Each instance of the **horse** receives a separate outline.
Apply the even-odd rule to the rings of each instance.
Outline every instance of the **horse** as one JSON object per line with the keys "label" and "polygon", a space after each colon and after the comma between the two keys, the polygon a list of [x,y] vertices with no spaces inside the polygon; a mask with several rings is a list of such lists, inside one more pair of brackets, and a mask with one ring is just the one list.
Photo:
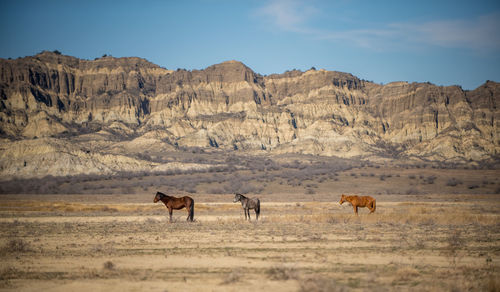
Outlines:
{"label": "horse", "polygon": [[376,206],[376,201],[373,197],[369,196],[356,196],[358,195],[351,196],[347,196],[343,194],[342,195],[339,203],[340,203],[341,206],[344,202],[350,202],[353,207],[355,214],[358,215],[358,207],[366,207],[370,210],[370,214],[374,212],[375,212]]}
{"label": "horse", "polygon": [[185,207],[188,213],[187,221],[193,221],[194,215],[194,201],[191,197],[187,196],[181,197],[179,198],[171,196],[166,195],[160,192],[157,192],[154,198],[153,202],[156,203],[159,201],[162,201],[168,209],[170,218],[170,222],[172,222],[172,214],[174,209],[179,210]]}
{"label": "horse", "polygon": [[257,222],[260,214],[260,201],[257,197],[252,199],[238,193],[236,193],[234,199],[233,203],[240,201],[245,214],[245,220],[247,220],[247,213],[248,215],[248,220],[251,220],[249,211],[250,209],[254,209],[256,214],[256,218]]}

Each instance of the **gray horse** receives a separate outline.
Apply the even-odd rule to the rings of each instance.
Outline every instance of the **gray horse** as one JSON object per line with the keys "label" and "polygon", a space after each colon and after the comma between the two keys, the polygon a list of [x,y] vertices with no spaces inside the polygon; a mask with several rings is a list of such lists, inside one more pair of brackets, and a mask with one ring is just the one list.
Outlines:
{"label": "gray horse", "polygon": [[250,209],[254,209],[256,214],[256,220],[258,220],[260,213],[260,200],[257,198],[251,199],[237,193],[236,195],[235,193],[234,201],[232,202],[236,202],[240,201],[245,214],[245,220],[247,220],[247,214],[248,216],[248,220],[250,220],[250,215],[249,211]]}

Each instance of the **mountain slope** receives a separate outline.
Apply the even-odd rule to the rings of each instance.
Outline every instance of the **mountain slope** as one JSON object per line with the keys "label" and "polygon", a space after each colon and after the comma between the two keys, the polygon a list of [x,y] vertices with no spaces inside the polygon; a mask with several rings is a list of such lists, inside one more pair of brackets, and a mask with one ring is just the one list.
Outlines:
{"label": "mountain slope", "polygon": [[[381,85],[361,80],[351,74],[321,70],[293,71],[265,76],[259,75],[240,62],[230,61],[214,65],[202,70],[167,70],[140,58],[121,58],[105,57],[90,61],[44,51],[36,56],[10,60],[0,60],[0,129],[3,136],[2,149],[12,147],[13,140],[46,137],[82,150],[91,140],[82,137],[104,133],[107,139],[95,140],[93,151],[106,151],[126,157],[138,152],[149,143],[167,149],[182,147],[203,147],[252,152],[287,153],[299,153],[346,157],[384,157],[424,159],[437,161],[474,162],[497,159],[500,149],[498,104],[500,96],[500,84],[490,81],[472,91],[465,91],[457,86],[441,87],[426,83],[397,82]],[[4,156],[0,166],[3,172],[16,173],[9,165],[23,163]],[[39,139],[39,143],[29,142],[30,147],[46,143],[47,139]],[[141,140],[141,147],[133,146]]]}

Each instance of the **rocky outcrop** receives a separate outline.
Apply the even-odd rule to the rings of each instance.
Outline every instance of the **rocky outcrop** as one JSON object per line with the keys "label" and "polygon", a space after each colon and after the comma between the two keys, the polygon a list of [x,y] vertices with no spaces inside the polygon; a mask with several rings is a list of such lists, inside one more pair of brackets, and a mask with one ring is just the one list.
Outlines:
{"label": "rocky outcrop", "polygon": [[[121,58],[105,57],[90,61],[50,52],[44,52],[35,56],[11,60],[0,60],[0,131],[5,138],[2,142],[2,149],[13,147],[13,140],[45,137],[81,150],[90,141],[86,135],[107,136],[95,145],[94,151],[129,156],[146,149],[150,152],[160,149],[172,151],[184,146],[192,146],[252,152],[289,153],[303,153],[319,155],[408,158],[463,162],[497,159],[500,149],[498,104],[500,96],[500,84],[490,81],[472,91],[464,91],[458,86],[441,87],[426,83],[393,82],[384,86],[364,81],[350,74],[322,70],[294,71],[266,76],[259,75],[240,62],[229,61],[200,70],[167,70],[140,58]],[[4,160],[1,171],[15,174]],[[36,140],[28,140],[35,145]]]}

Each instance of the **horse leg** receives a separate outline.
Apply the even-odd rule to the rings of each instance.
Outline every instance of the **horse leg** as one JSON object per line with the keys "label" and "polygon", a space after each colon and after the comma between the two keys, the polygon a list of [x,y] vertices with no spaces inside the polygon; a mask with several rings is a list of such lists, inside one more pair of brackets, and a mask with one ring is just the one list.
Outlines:
{"label": "horse leg", "polygon": [[172,217],[173,209],[169,208],[168,211],[169,209],[169,221],[171,224],[172,220]]}
{"label": "horse leg", "polygon": [[247,211],[244,207],[243,211],[244,209],[245,220],[247,220]]}
{"label": "horse leg", "polygon": [[249,212],[250,208],[249,208],[247,209],[246,209],[248,216],[248,220],[251,221],[250,214],[250,210]]}
{"label": "horse leg", "polygon": [[186,208],[188,216],[186,220],[187,221],[189,221],[190,217],[190,206],[186,206]]}
{"label": "horse leg", "polygon": [[255,209],[256,219],[256,221],[258,221],[259,213],[258,215],[257,209]]}
{"label": "horse leg", "polygon": [[357,216],[358,214],[358,206],[353,206],[354,212]]}

